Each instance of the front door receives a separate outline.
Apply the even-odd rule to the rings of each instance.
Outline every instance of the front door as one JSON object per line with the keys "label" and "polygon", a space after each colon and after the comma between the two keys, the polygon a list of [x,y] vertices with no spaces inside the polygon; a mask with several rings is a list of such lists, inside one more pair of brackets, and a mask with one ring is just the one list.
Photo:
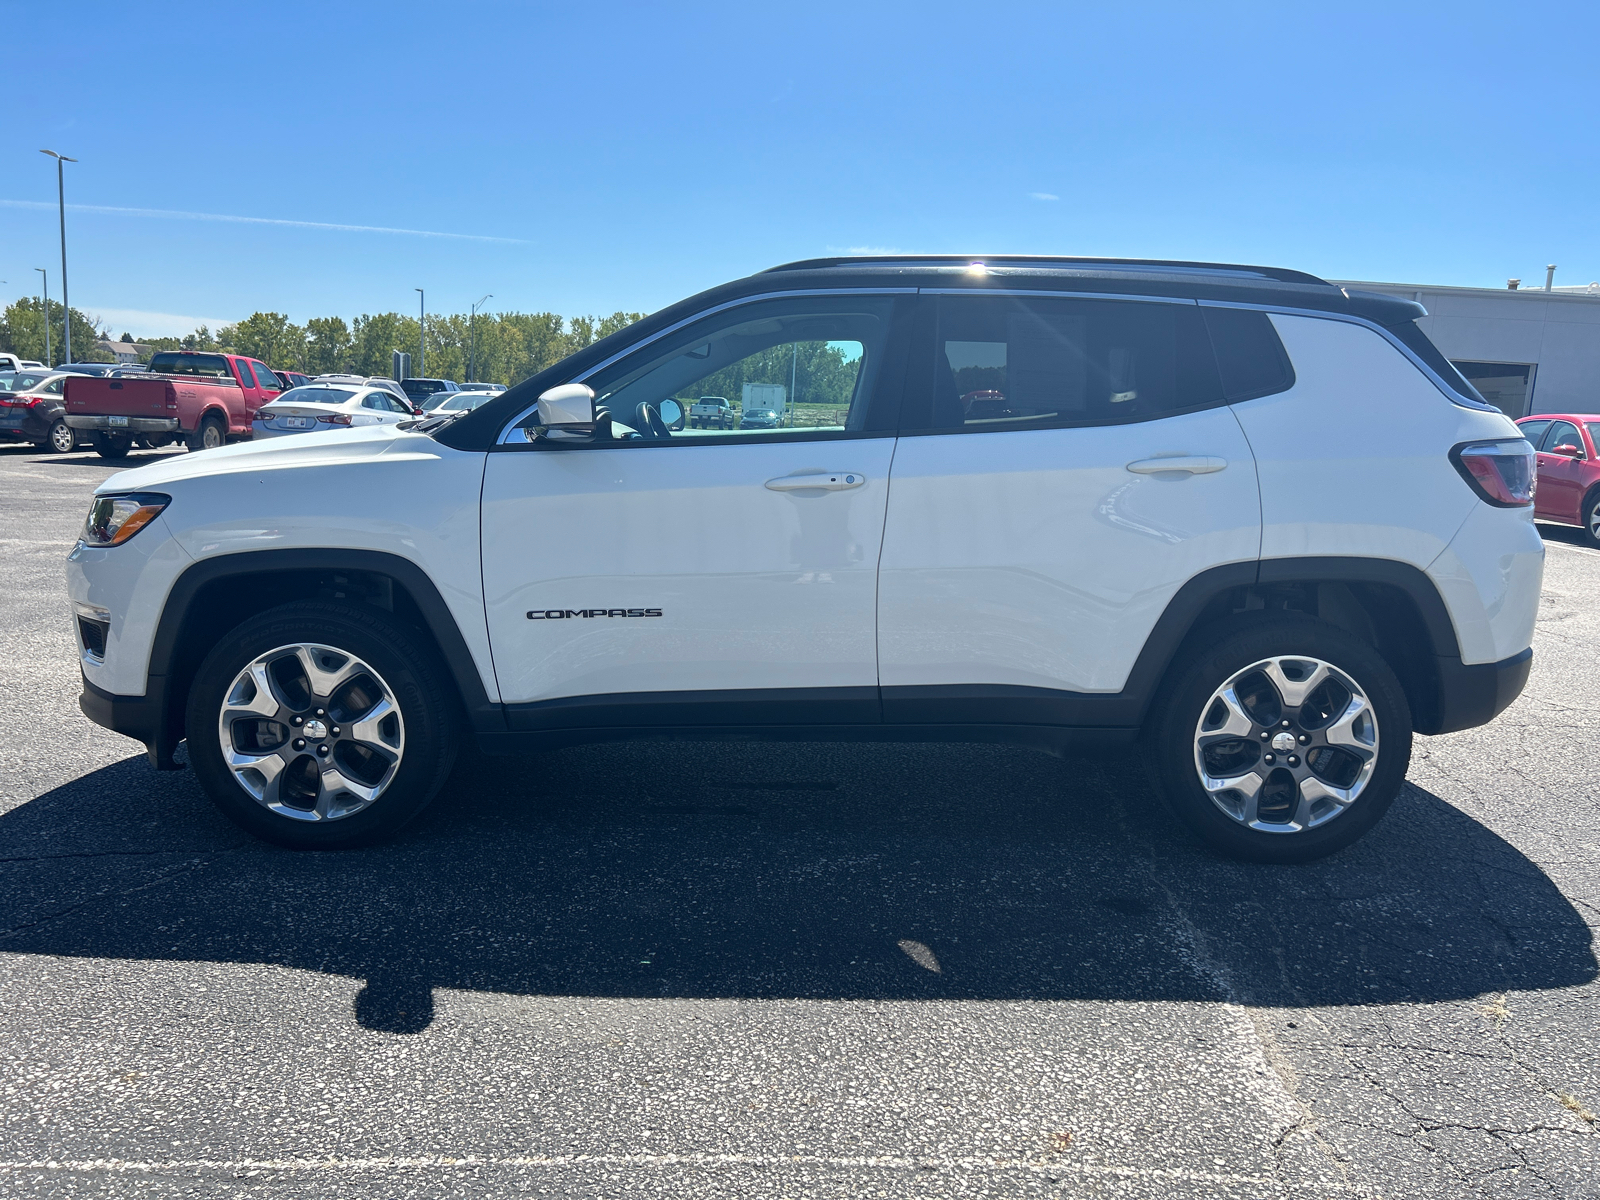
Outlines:
{"label": "front door", "polygon": [[1558,420],[1553,422],[1541,441],[1537,455],[1537,483],[1535,491],[1536,512],[1562,522],[1581,523],[1583,519],[1578,510],[1584,488],[1584,469],[1586,454],[1582,435],[1573,423]]}
{"label": "front door", "polygon": [[1252,579],[1261,533],[1254,457],[1224,397],[1201,309],[1189,304],[963,295],[938,298],[935,337],[923,342],[933,368],[919,383],[914,366],[894,468],[880,581],[880,668],[885,721],[1117,725],[1138,719],[1097,699],[1121,691],[1150,632],[1181,584],[1204,569],[1231,563]]}
{"label": "front door", "polygon": [[[875,581],[894,442],[892,425],[902,370],[890,365],[895,298],[870,296],[804,296],[752,303],[698,321],[581,380],[595,389],[602,415],[595,439],[581,445],[527,435],[531,416],[489,455],[481,507],[484,585],[496,674],[515,729],[546,729],[590,725],[850,723],[876,719]],[[674,398],[686,407],[703,394],[732,399],[731,428],[668,429],[659,419],[659,403]],[[778,403],[778,427],[741,428],[740,396],[758,395],[765,413]]]}

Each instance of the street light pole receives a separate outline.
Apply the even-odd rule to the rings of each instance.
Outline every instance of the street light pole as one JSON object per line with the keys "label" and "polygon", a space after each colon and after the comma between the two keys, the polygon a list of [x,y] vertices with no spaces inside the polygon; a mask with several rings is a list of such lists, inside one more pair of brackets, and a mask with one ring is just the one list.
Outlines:
{"label": "street light pole", "polygon": [[50,150],[41,150],[41,152],[55,158],[58,166],[58,200],[60,224],[60,237],[62,268],[62,285],[64,320],[64,364],[72,361],[70,334],[70,309],[68,294],[65,235],[64,202],[64,180],[63,163],[79,161]]}
{"label": "street light pole", "polygon": [[475,378],[475,317],[477,308],[493,296],[491,294],[487,294],[471,306],[469,320],[469,362],[467,382],[473,382]]}
{"label": "street light pole", "polygon": [[34,268],[42,275],[42,313],[46,344],[46,355],[45,364],[48,369],[51,365],[51,352],[50,331],[48,315],[48,288],[47,271],[43,268]]}
{"label": "street light pole", "polygon": [[419,342],[418,377],[425,377],[425,293],[421,287],[413,289],[419,292]]}

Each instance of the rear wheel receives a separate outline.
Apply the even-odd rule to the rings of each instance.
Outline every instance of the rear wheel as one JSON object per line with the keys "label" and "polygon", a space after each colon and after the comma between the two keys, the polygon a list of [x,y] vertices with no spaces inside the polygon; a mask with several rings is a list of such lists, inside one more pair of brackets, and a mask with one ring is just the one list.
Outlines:
{"label": "rear wheel", "polygon": [[205,416],[196,430],[187,437],[186,443],[189,450],[194,451],[219,448],[226,443],[226,431],[221,419],[214,414]]}
{"label": "rear wheel", "polygon": [[1287,615],[1228,623],[1173,668],[1152,724],[1157,772],[1165,794],[1179,816],[1212,845],[1233,856],[1263,862],[1301,862],[1323,857],[1355,842],[1382,818],[1403,784],[1411,747],[1411,713],[1398,679],[1375,650],[1344,631],[1310,618]]}
{"label": "rear wheel", "polygon": [[334,850],[390,836],[423,809],[444,782],[454,757],[454,707],[437,657],[406,627],[375,611],[319,602],[298,602],[253,617],[223,637],[202,664],[190,692],[186,725],[190,760],[204,789],[223,812],[256,836],[293,848]]}
{"label": "rear wheel", "polygon": [[43,448],[54,453],[69,453],[77,448],[77,432],[61,418],[57,418],[50,426]]}
{"label": "rear wheel", "polygon": [[120,460],[127,456],[132,446],[132,438],[125,435],[115,435],[96,431],[94,442],[97,453],[104,458],[112,460]]}

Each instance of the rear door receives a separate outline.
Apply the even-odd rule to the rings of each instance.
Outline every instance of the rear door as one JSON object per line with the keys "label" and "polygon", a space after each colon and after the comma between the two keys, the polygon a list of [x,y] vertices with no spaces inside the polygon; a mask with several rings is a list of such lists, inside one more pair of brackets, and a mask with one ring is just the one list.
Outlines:
{"label": "rear door", "polygon": [[[488,455],[482,501],[483,579],[496,674],[515,729],[601,725],[853,723],[878,720],[875,628],[876,578],[903,360],[895,357],[895,297],[888,295],[801,295],[743,304],[706,317],[587,376],[611,422],[590,445],[528,439],[524,420]],[[647,406],[709,394],[737,394],[747,381],[783,387],[792,424],[760,433],[714,429],[652,430]]]}
{"label": "rear door", "polygon": [[1152,628],[1179,587],[1203,569],[1234,563],[1251,578],[1260,540],[1260,510],[1252,452],[1225,400],[1202,311],[1194,304],[969,294],[939,295],[929,316],[933,336],[918,348],[909,382],[888,507],[880,578],[879,653],[885,721],[1118,724],[1138,719],[1102,701],[1123,689]]}

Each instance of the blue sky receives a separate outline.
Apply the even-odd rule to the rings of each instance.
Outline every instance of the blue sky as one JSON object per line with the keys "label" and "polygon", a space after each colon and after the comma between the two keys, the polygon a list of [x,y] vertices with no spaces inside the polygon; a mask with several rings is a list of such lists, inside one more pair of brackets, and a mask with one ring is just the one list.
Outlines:
{"label": "blue sky", "polygon": [[786,260],[854,251],[1017,252],[1227,260],[1289,266],[1336,278],[1502,287],[1508,275],[1542,284],[1545,263],[1559,263],[1558,284],[1600,280],[1600,157],[1593,58],[1600,13],[1596,4],[871,4],[307,4],[0,3],[9,59],[0,146],[0,299],[36,291],[40,265],[59,299],[54,164],[38,148],[69,153],[68,243],[72,303],[136,334],[173,333],[267,309],[307,316],[414,309],[421,285],[430,311],[459,312],[488,291],[491,308],[586,313],[654,309],[699,289]]}

